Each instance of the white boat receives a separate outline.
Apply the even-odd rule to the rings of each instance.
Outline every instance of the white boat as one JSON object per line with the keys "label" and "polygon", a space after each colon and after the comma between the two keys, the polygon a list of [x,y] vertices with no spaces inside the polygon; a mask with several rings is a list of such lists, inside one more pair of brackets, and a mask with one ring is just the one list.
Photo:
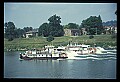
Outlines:
{"label": "white boat", "polygon": [[95,54],[96,49],[92,47],[89,46],[91,45],[84,45],[86,44],[78,45],[74,44],[76,45],[74,45],[70,44],[72,45],[67,45],[67,49],[71,51],[73,51],[79,55],[94,54]]}
{"label": "white boat", "polygon": [[19,58],[20,61],[25,60],[20,58]]}
{"label": "white boat", "polygon": [[32,50],[28,51],[26,51],[26,52],[22,54],[20,52],[20,59],[27,59],[25,60],[30,59],[63,59],[68,58],[66,52],[65,54],[63,47],[62,50],[59,46],[59,48],[54,48],[54,46],[45,46],[45,49],[41,51],[34,50],[30,51]]}
{"label": "white boat", "polygon": [[97,47],[90,47],[90,45],[82,45],[84,44],[80,45],[76,45],[76,44],[74,45],[60,46],[56,48],[53,46],[45,46],[43,50],[34,50],[30,51],[32,50],[29,51],[29,50],[22,54],[20,52],[20,60],[27,59],[55,59],[59,60],[68,59],[78,59],[82,58],[80,59],[86,59],[83,57],[87,56],[86,57],[88,56],[88,59],[91,59],[96,56],[101,54],[105,55],[103,54],[115,54],[111,52],[107,52],[109,51],[104,49],[105,48]]}
{"label": "white boat", "polygon": [[94,47],[96,48],[96,52],[94,53],[99,54],[116,54],[117,50],[116,49],[112,50],[105,50],[104,48],[100,47]]}

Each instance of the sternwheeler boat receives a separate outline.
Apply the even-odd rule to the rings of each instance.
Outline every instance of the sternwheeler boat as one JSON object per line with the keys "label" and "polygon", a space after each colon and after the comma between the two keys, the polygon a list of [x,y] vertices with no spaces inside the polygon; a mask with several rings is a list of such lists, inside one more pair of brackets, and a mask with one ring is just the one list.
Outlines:
{"label": "sternwheeler boat", "polygon": [[20,59],[19,57],[20,60],[24,59],[25,60],[38,59],[42,60],[49,59],[64,59],[68,58],[66,52],[65,54],[64,49],[59,47],[60,48],[55,48],[52,46],[45,46],[45,49],[41,51],[42,50],[29,50],[24,53],[20,53]]}

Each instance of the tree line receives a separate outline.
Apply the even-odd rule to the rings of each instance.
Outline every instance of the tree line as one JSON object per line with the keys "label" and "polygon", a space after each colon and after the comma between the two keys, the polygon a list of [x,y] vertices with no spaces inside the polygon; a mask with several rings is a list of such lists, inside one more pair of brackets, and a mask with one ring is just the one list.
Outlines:
{"label": "tree line", "polygon": [[103,22],[103,26],[112,26],[116,27],[117,25],[117,21],[115,20],[110,20],[112,21]]}
{"label": "tree line", "polygon": [[11,41],[15,38],[21,38],[19,37],[23,38],[26,32],[31,31],[34,29],[31,27],[24,27],[23,29],[15,27],[15,24],[12,22],[7,22],[3,25],[5,26],[5,31],[4,36],[7,40],[8,38],[8,41]]}
{"label": "tree line", "polygon": [[[66,25],[61,25],[61,17],[56,15],[56,14],[54,15],[49,18],[48,19],[48,23],[46,22],[39,26],[38,31],[38,36],[51,37],[51,36],[55,37],[59,37],[64,36],[64,29],[77,29],[82,30],[80,29],[85,28],[85,31],[86,29],[88,35],[93,35],[97,33],[98,34],[99,34],[103,33],[105,29],[103,27],[102,20],[100,14],[97,18],[97,16],[91,16],[88,18],[82,21],[81,25],[79,26],[78,24],[74,23],[69,23]],[[24,34],[29,31],[31,31],[34,29],[31,27],[25,27],[22,29],[15,27],[15,24],[12,22],[7,22],[4,24],[5,28],[5,38],[6,38],[10,41],[14,39],[14,38],[18,38],[23,37]]]}

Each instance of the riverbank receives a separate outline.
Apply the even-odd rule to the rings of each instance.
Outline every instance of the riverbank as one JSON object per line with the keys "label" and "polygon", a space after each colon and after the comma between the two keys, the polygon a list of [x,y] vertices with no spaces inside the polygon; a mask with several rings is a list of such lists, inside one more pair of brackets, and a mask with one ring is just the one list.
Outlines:
{"label": "riverbank", "polygon": [[98,47],[99,46],[106,48],[113,48],[111,47],[115,48],[114,47],[116,48],[117,42],[116,38],[112,39],[114,38],[111,38],[111,35],[94,35],[94,38],[90,39],[89,40],[89,35],[84,35],[82,36],[78,36],[74,37],[76,36],[72,37],[68,36],[58,37],[54,37],[55,39],[51,42],[46,41],[46,37],[41,37],[25,38],[17,38],[12,41],[8,41],[7,39],[4,39],[4,51],[24,51],[26,50],[35,48],[40,49],[44,47],[44,45],[54,45],[56,47],[61,45],[66,46],[69,42],[76,43],[74,42],[81,44],[88,44],[92,46],[94,46],[95,43]]}

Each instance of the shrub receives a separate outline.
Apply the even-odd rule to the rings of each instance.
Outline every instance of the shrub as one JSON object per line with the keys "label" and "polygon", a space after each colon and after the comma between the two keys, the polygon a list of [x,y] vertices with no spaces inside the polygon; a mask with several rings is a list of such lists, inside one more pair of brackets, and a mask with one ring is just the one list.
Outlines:
{"label": "shrub", "polygon": [[34,36],[30,35],[27,37],[31,38]]}
{"label": "shrub", "polygon": [[113,34],[111,37],[112,39],[117,37],[116,34]]}
{"label": "shrub", "polygon": [[9,38],[8,41],[12,41],[13,39],[14,38]]}
{"label": "shrub", "polygon": [[47,38],[47,41],[50,42],[54,40],[54,37],[51,35],[50,34]]}
{"label": "shrub", "polygon": [[89,38],[90,39],[94,38],[94,36],[92,35],[90,35]]}

